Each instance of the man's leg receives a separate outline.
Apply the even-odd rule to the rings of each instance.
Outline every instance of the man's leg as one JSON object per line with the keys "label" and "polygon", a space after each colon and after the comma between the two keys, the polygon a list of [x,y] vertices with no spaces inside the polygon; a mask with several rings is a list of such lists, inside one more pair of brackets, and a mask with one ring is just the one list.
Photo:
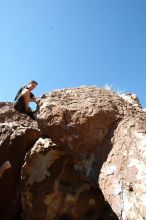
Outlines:
{"label": "man's leg", "polygon": [[33,112],[31,108],[30,108],[28,112],[26,113],[31,119],[35,120],[36,119],[35,116],[35,112]]}

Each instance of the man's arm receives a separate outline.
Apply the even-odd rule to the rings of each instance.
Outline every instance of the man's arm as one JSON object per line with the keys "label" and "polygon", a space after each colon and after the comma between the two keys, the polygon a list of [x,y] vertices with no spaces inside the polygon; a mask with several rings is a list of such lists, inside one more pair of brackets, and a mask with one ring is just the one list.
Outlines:
{"label": "man's arm", "polygon": [[35,97],[33,93],[30,93],[30,95],[31,101],[36,103],[37,105],[40,100],[38,99],[40,98]]}

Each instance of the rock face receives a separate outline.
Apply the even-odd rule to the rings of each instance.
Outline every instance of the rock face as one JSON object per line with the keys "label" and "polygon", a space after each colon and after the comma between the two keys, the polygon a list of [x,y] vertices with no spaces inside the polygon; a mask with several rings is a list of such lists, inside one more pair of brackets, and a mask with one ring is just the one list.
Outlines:
{"label": "rock face", "polygon": [[58,146],[52,143],[51,139],[44,139],[40,138],[29,152],[26,157],[25,163],[23,167],[22,174],[23,178],[22,179],[22,199],[23,208],[25,211],[24,218],[29,219],[48,220],[52,220],[56,219],[61,220],[66,219],[70,220],[75,219],[93,220],[102,218],[104,213],[104,202],[103,197],[100,192],[91,185],[89,181],[78,174],[75,169],[75,165],[73,160],[71,156],[67,154],[65,150],[62,146]]}
{"label": "rock face", "polygon": [[[142,110],[137,98],[133,95],[127,97],[129,98],[121,97],[114,93],[104,90],[92,87],[88,88],[67,89],[46,94],[42,97],[40,111],[38,117],[38,122],[45,135],[51,138],[56,143],[65,146],[68,151],[70,151],[74,158],[75,163],[74,167],[83,175],[84,175],[94,182],[98,179],[100,187],[106,199],[109,203],[119,219],[142,219],[145,214],[143,210],[145,211],[144,198],[140,204],[136,202],[141,193],[145,199],[145,192],[143,187],[141,186],[139,178],[140,174],[136,175],[137,169],[135,168],[139,165],[138,171],[145,166],[143,154],[145,143],[145,141],[138,151],[139,135],[142,135],[144,141],[145,131],[140,131],[140,129],[146,125],[146,119],[145,114]],[[132,183],[137,185],[135,193]],[[126,206],[127,202],[129,205],[128,211],[126,211]],[[114,194],[114,187],[119,191]],[[145,177],[143,177],[144,182],[142,185],[146,183]],[[127,189],[127,184],[129,184],[129,189]],[[135,101],[129,101],[130,98]],[[125,194],[121,193],[125,190]],[[133,193],[129,191],[133,189]],[[134,160],[136,164],[134,166]],[[144,170],[140,172],[145,172]]]}
{"label": "rock face", "polygon": [[0,165],[4,163],[5,161],[9,160],[12,166],[12,168],[4,173],[0,181],[0,220],[7,220],[16,219],[19,215],[21,207],[20,189],[21,171],[22,166],[24,162],[24,158],[27,151],[32,147],[36,140],[40,137],[41,133],[37,126],[37,122],[34,122],[24,115],[16,113],[13,109],[12,103],[0,103],[1,110],[0,111]]}
{"label": "rock face", "polygon": [[[94,87],[84,87],[80,88],[56,90],[56,91],[44,94],[41,98],[40,104],[40,108],[37,115],[37,123],[33,121],[24,115],[18,114],[14,111],[11,103],[0,103],[0,127],[1,131],[0,164],[9,159],[12,164],[12,169],[6,172],[0,180],[0,189],[2,192],[2,202],[0,199],[0,219],[5,220],[15,220],[21,209],[20,204],[20,190],[21,192],[22,211],[21,220],[112,220],[116,219],[125,220],[137,220],[145,219],[146,213],[145,201],[146,199],[146,159],[146,114],[142,109],[137,97],[132,94],[120,96],[113,92]],[[16,203],[14,198],[18,198]],[[21,182],[21,191],[20,188],[20,180]]]}
{"label": "rock face", "polygon": [[42,130],[45,135],[50,137],[55,143],[62,144],[68,147],[72,151],[80,155],[81,153],[93,151],[97,146],[101,144],[111,127],[123,114],[123,99],[116,95],[105,90],[100,89],[93,87],[84,87],[86,88],[66,89],[57,91],[49,93],[43,96],[41,101],[40,110],[38,117],[38,122]]}
{"label": "rock face", "polygon": [[145,219],[146,213],[146,150],[146,114],[140,114],[135,117],[127,118],[120,123],[119,123],[117,128],[114,132],[114,135],[110,143],[105,146],[113,148],[112,149],[102,167],[99,177],[99,184],[102,191],[106,199],[109,203],[114,211],[117,215],[119,219],[128,219],[133,220],[138,219],[140,220]]}
{"label": "rock face", "polygon": [[142,108],[142,107],[136,94],[128,93],[126,94],[120,94],[120,98],[121,97],[126,101],[130,103],[134,106],[137,107]]}

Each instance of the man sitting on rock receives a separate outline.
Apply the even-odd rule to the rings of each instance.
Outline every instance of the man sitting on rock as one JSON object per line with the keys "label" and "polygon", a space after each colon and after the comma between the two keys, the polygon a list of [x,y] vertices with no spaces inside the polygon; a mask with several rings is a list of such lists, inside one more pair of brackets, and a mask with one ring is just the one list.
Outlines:
{"label": "man sitting on rock", "polygon": [[31,91],[39,84],[36,81],[32,80],[31,80],[28,85],[21,88],[20,89],[17,94],[14,100],[14,109],[21,113],[23,113],[29,116],[34,120],[35,120],[35,114],[34,116],[35,111],[31,111],[33,110],[29,107],[29,102],[35,102],[37,105],[39,101],[39,99],[37,99]]}

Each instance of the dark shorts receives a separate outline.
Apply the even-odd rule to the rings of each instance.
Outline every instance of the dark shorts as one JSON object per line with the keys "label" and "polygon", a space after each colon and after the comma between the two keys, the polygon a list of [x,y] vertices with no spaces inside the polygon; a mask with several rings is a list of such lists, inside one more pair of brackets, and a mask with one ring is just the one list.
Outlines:
{"label": "dark shorts", "polygon": [[32,112],[31,107],[27,113],[26,110],[26,106],[25,105],[23,96],[21,96],[16,100],[15,101],[13,105],[15,110],[21,113],[23,113],[29,116],[30,117],[34,120],[35,120],[35,116],[33,110]]}
{"label": "dark shorts", "polygon": [[14,109],[21,113],[26,113],[26,108],[24,100],[24,98],[25,97],[21,96],[19,98],[14,101]]}

